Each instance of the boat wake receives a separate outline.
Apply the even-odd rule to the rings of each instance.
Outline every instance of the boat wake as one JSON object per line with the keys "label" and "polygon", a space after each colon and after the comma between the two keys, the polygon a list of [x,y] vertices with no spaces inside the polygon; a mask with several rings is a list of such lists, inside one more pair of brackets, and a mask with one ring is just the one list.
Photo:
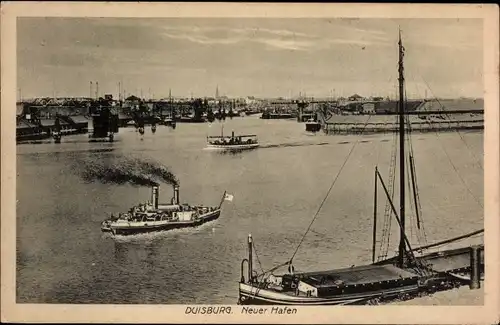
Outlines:
{"label": "boat wake", "polygon": [[177,177],[164,166],[154,161],[136,158],[123,157],[119,157],[109,164],[107,161],[91,160],[83,160],[75,162],[74,170],[79,171],[82,179],[89,183],[96,182],[100,182],[105,184],[109,183],[119,185],[127,183],[136,186],[149,186],[158,185],[159,180],[171,184],[178,184]]}
{"label": "boat wake", "polygon": [[295,147],[316,146],[327,145],[332,144],[328,142],[314,143],[294,142],[290,143],[272,144],[265,144],[260,146],[260,148],[276,148]]}
{"label": "boat wake", "polygon": [[[289,143],[273,144],[265,144],[260,146],[260,148],[276,148],[297,147],[318,146],[328,145],[341,144],[350,144],[355,142],[358,140],[351,140],[353,141],[349,141],[327,142],[312,143],[302,142],[293,142]],[[380,140],[360,140],[357,142],[362,143],[384,142],[386,142],[391,141],[387,139],[382,139]]]}
{"label": "boat wake", "polygon": [[207,231],[214,232],[215,229],[214,224],[217,220],[213,220],[196,227],[172,229],[167,231],[161,231],[145,233],[141,233],[128,235],[114,235],[110,232],[106,232],[102,234],[102,238],[110,238],[120,243],[141,243],[148,242],[153,240],[173,238],[183,234],[187,234],[194,235],[202,233]]}

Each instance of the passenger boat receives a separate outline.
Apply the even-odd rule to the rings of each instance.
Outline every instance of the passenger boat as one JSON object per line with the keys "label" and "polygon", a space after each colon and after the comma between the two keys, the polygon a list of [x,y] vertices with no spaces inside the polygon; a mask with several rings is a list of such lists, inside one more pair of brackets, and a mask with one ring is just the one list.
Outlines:
{"label": "passenger boat", "polygon": [[256,135],[235,135],[233,130],[231,136],[224,136],[223,133],[219,136],[207,136],[207,149],[223,150],[227,150],[236,151],[254,149],[259,147],[258,139]]}
{"label": "passenger boat", "polygon": [[110,232],[115,235],[132,235],[136,234],[171,230],[181,228],[189,228],[196,227],[219,218],[222,204],[224,200],[232,200],[232,196],[225,192],[220,202],[219,206],[192,206],[185,203],[181,204],[179,200],[179,186],[174,185],[174,196],[170,204],[159,204],[159,186],[152,186],[151,201],[132,207],[128,213],[121,214],[117,217],[113,216],[101,223],[101,230],[104,232]]}
{"label": "passenger boat", "polygon": [[[295,272],[293,261],[299,247],[321,209],[321,205],[291,257],[286,262],[259,273],[254,267],[253,255],[256,251],[252,236],[248,237],[248,257],[241,261],[241,279],[239,283],[239,304],[313,305],[340,305],[377,303],[386,299],[407,298],[422,292],[428,293],[462,284],[464,280],[473,278],[478,279],[484,271],[484,244],[473,247],[465,247],[450,249],[441,249],[444,245],[479,234],[484,233],[483,229],[458,237],[419,247],[413,249],[405,231],[405,189],[408,184],[405,181],[405,162],[408,158],[411,189],[415,208],[418,231],[423,231],[420,225],[423,221],[419,213],[419,201],[417,191],[413,152],[410,140],[405,140],[405,132],[410,137],[412,129],[406,130],[407,119],[405,114],[403,57],[404,53],[400,32],[398,41],[399,51],[399,132],[394,134],[395,139],[399,133],[399,214],[392,201],[394,196],[393,188],[394,175],[392,170],[396,168],[396,145],[391,158],[391,173],[389,186],[386,186],[376,166],[375,171],[375,190],[372,257],[372,264],[315,272]],[[385,253],[380,253],[376,260],[377,226],[377,189],[380,183],[384,190],[387,201],[383,232],[390,233],[390,226],[386,226],[385,220],[395,219],[399,227],[399,248],[396,256],[387,258],[388,244]],[[405,141],[409,142],[408,157],[405,155]],[[429,248],[442,247],[436,252],[430,252]],[[281,267],[287,267],[287,271],[277,272]],[[325,201],[334,185],[335,180],[325,198]],[[342,167],[335,179],[341,174]],[[243,272],[247,264],[247,273]]]}

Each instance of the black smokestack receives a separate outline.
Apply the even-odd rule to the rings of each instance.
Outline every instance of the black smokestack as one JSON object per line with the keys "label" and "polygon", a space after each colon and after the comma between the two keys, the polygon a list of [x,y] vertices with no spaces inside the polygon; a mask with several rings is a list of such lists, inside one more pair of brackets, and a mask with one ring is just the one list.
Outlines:
{"label": "black smokestack", "polygon": [[154,186],[152,187],[151,198],[151,203],[154,207],[154,209],[158,209],[159,199],[159,186]]}
{"label": "black smokestack", "polygon": [[159,183],[147,175],[142,175],[136,172],[136,171],[124,169],[123,166],[116,165],[106,166],[104,164],[94,163],[85,167],[82,172],[82,178],[88,183],[97,181],[106,184],[118,184],[116,185],[128,184],[136,186],[157,186]]}
{"label": "black smokestack", "polygon": [[174,204],[180,205],[179,190],[179,185],[175,184],[177,185],[174,185]]}

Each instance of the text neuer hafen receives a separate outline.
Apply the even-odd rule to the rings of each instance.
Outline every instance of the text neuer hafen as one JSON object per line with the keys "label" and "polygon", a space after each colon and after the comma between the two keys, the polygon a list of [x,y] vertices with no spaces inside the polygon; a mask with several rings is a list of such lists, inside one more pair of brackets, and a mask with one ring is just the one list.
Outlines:
{"label": "text neuer hafen", "polygon": [[297,312],[297,308],[283,307],[262,308],[262,307],[258,308],[252,307],[243,307],[241,311],[242,314],[255,315],[274,314],[278,314],[282,315],[287,314],[296,314]]}

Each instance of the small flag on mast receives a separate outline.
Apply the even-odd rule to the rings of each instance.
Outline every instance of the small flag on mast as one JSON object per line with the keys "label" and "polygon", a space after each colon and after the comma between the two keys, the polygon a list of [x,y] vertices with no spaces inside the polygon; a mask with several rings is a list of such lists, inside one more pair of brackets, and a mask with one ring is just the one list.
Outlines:
{"label": "small flag on mast", "polygon": [[226,193],[224,197],[224,200],[231,201],[233,200],[234,196],[230,194]]}

